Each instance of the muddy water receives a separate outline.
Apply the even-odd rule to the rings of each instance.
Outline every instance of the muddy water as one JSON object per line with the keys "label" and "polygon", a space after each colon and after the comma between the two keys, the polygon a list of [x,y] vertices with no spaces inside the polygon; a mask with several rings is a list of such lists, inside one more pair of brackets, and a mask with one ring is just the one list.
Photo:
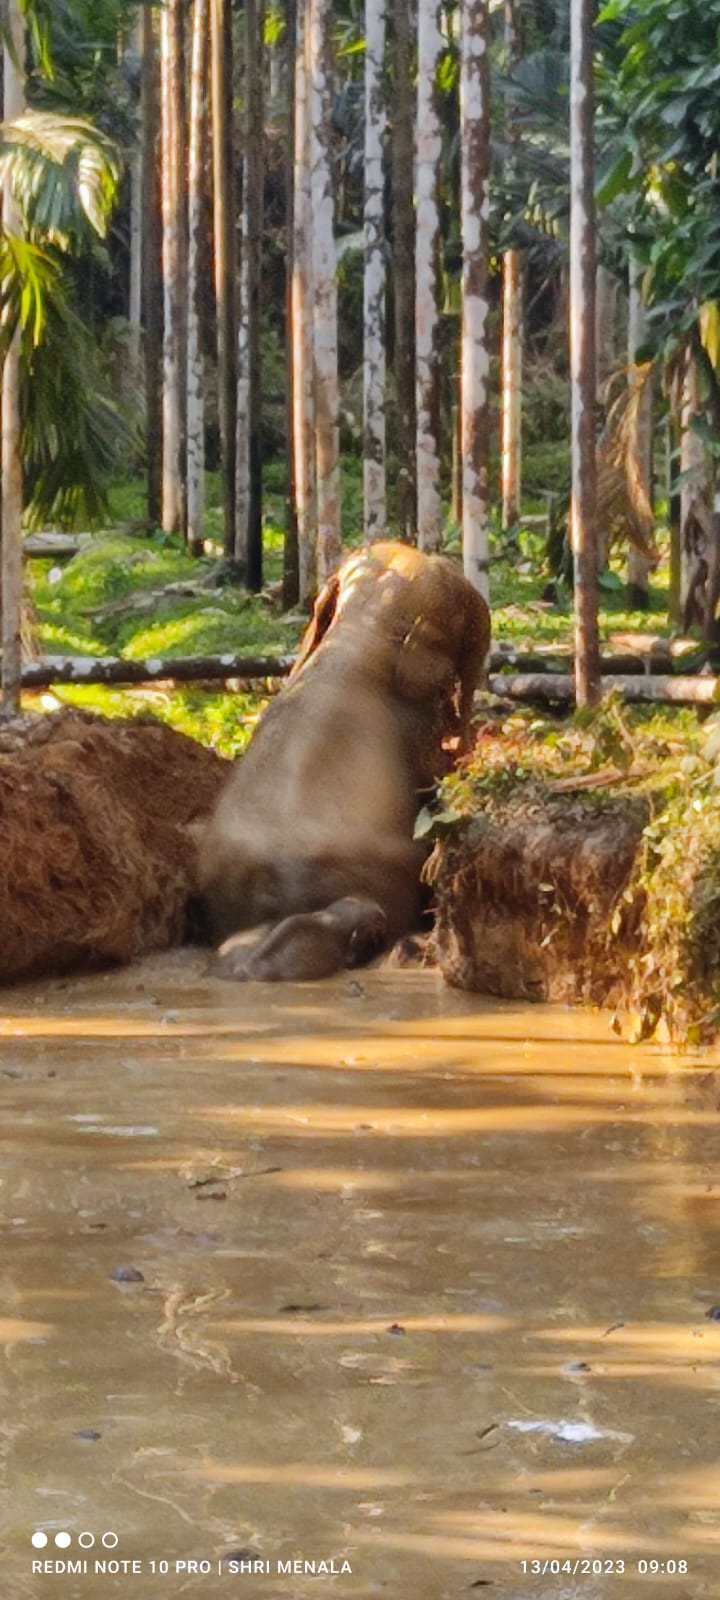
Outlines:
{"label": "muddy water", "polygon": [[[720,1323],[706,1314],[720,1299],[719,1077],[712,1063],[623,1046],[602,1019],[548,1008],[517,1009],[450,992],[433,974],[376,972],[311,986],[236,988],[203,978],[201,960],[183,953],[128,972],[7,993],[0,1027],[1,1167],[0,1322],[0,1589],[3,1599],[176,1596],[301,1600],[329,1590],[350,1600],[452,1600],[485,1592],[510,1599],[720,1595]],[[350,1566],[325,1579],[277,1570],[290,1560]],[[32,1562],[87,1561],[87,1572],[32,1572]],[[95,1572],[100,1560],[139,1563],[134,1573]],[[117,1268],[134,1268],[137,1280],[116,1282]],[[32,1549],[33,1530],[48,1534],[46,1548]]]}

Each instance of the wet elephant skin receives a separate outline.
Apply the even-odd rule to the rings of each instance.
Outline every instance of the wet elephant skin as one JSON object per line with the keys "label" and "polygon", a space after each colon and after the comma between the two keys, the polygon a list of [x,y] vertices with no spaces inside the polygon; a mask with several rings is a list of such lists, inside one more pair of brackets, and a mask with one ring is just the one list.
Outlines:
{"label": "wet elephant skin", "polygon": [[[447,740],[461,750],[467,738],[473,696],[490,642],[487,606],[451,561],[400,545],[379,544],[354,554],[320,593],[291,678],[266,711],[247,750],[229,779],[200,847],[200,884],[214,938],[222,941],[244,929],[273,924],[271,949],[262,935],[252,956],[256,972],[276,979],[313,976],[346,964],[347,939],[337,939],[337,961],[325,959],[332,942],[316,915],[349,898],[373,902],[383,920],[387,945],[411,928],[419,910],[419,876],[425,852],[412,839],[420,792],[448,769]],[[278,932],[275,926],[300,915],[309,920]],[[364,942],[358,925],[355,956]]]}

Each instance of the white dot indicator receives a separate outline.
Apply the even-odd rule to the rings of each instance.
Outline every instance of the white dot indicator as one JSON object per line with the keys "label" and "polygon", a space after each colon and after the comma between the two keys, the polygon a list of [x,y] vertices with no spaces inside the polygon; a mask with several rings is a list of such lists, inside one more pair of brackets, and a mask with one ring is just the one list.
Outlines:
{"label": "white dot indicator", "polygon": [[43,1548],[48,1544],[48,1537],[45,1532],[38,1530],[32,1534],[31,1540],[32,1546],[38,1549]]}
{"label": "white dot indicator", "polygon": [[69,1547],[72,1542],[71,1536],[68,1532],[62,1531],[56,1534],[54,1540],[56,1547],[64,1549]]}
{"label": "white dot indicator", "polygon": [[92,1548],[95,1542],[95,1536],[92,1532],[84,1531],[79,1534],[78,1542],[82,1548]]}
{"label": "white dot indicator", "polygon": [[109,1531],[104,1533],[102,1536],[102,1544],[107,1548],[113,1548],[117,1546],[120,1538],[116,1532]]}

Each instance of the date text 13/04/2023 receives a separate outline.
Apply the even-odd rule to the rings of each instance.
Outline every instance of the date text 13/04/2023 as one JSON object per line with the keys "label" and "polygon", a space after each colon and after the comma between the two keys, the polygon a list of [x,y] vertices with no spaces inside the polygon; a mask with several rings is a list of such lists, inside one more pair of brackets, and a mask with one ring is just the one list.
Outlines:
{"label": "date text 13/04/2023", "polygon": [[520,1565],[524,1574],[537,1576],[550,1575],[622,1575],[656,1576],[687,1575],[689,1570],[687,1558],[636,1558],[631,1562],[621,1558],[571,1557],[567,1558],[538,1558],[521,1560]]}

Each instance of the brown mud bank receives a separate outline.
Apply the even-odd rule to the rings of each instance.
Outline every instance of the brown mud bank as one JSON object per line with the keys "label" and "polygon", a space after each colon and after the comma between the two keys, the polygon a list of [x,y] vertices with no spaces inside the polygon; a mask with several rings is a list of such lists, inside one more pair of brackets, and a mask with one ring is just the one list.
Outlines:
{"label": "brown mud bank", "polygon": [[508,999],[611,1005],[633,1014],[636,1034],[696,1042],[716,1035],[720,1021],[720,827],[717,792],[669,796],[662,786],[641,793],[588,791],[556,792],[564,786],[534,778],[486,795],[476,810],[439,838],[427,868],[437,902],[435,953],[445,978],[454,986]]}
{"label": "brown mud bank", "polygon": [[153,721],[113,721],[69,711],[56,717],[17,720],[0,731],[0,979],[4,982],[127,961],[141,954],[178,943],[184,936],[188,900],[194,880],[195,846],[191,825],[208,813],[227,769],[218,756],[178,733]]}
{"label": "brown mud bank", "polygon": [[[451,985],[508,1000],[595,1003],[632,1011],[636,1034],[698,1043],[716,1035],[720,1021],[720,809],[715,771],[701,756],[673,754],[673,770],[652,765],[655,750],[643,745],[643,785],[576,770],[591,746],[583,733],[563,735],[574,771],[558,780],[539,770],[552,746],[543,729],[536,750],[513,718],[504,730],[480,736],[471,762],[442,787],[451,807],[437,819],[439,835],[427,870],[435,895],[438,922],[429,952]],[[0,730],[0,983],[122,963],[183,942],[195,880],[197,823],[209,814],[227,771],[226,762],[193,741],[154,721],[116,721],[70,712],[53,718],[21,719]],[[678,759],[693,766],[678,781]]]}

